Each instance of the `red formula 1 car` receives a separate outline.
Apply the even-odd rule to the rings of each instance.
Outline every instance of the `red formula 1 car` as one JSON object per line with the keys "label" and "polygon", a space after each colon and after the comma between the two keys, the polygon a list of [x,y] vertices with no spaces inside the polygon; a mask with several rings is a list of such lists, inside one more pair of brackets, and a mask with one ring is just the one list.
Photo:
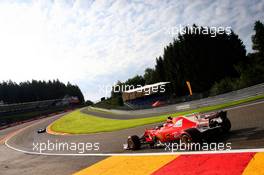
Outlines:
{"label": "red formula 1 car", "polygon": [[181,143],[201,143],[202,141],[206,141],[213,137],[215,137],[228,132],[231,128],[231,123],[227,116],[227,111],[219,111],[221,112],[216,112],[208,114],[203,114],[199,113],[188,115],[176,117],[177,118],[168,117],[167,121],[164,124],[151,129],[146,129],[142,137],[139,137],[135,135],[128,137],[127,144],[124,145],[124,148],[134,150],[140,149],[142,144],[147,144],[151,147],[155,147],[155,144],[159,144],[171,142],[177,142],[181,141]]}

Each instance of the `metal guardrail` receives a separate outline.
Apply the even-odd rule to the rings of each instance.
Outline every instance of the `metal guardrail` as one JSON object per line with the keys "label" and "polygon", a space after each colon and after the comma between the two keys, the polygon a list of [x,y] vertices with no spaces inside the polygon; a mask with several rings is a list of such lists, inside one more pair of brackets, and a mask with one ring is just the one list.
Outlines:
{"label": "metal guardrail", "polygon": [[8,104],[4,104],[0,105],[0,114],[3,113],[13,112],[20,111],[28,110],[33,109],[39,108],[39,109],[48,107],[57,103],[58,102],[62,101],[62,99],[55,99],[51,100],[38,101],[22,103]]}
{"label": "metal guardrail", "polygon": [[174,104],[169,105],[160,107],[147,109],[131,110],[121,110],[113,109],[107,110],[110,112],[120,114],[138,114],[159,113],[163,113],[180,111],[188,109],[194,109],[202,107],[215,105],[239,100],[259,95],[264,94],[264,83],[256,85],[253,86],[238,90],[223,94],[215,96],[185,102]]}

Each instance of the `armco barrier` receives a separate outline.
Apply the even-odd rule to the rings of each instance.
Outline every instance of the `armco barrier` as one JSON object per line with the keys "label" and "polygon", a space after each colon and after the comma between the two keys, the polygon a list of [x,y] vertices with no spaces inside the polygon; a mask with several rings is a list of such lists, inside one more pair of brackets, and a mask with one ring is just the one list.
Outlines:
{"label": "armco barrier", "polygon": [[165,106],[155,108],[147,109],[132,110],[126,111],[128,110],[106,109],[99,109],[97,110],[102,110],[113,113],[120,114],[141,114],[162,113],[167,113],[179,111],[189,109],[193,109],[202,107],[215,105],[239,100],[264,94],[264,83],[256,85],[253,86],[223,94],[215,96],[200,99],[181,103],[173,104]]}

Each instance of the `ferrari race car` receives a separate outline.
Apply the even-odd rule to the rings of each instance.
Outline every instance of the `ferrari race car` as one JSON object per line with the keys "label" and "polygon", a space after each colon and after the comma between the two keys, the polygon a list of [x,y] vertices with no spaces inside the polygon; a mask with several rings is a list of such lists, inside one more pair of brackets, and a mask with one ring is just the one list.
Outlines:
{"label": "ferrari race car", "polygon": [[159,144],[179,142],[188,144],[189,143],[200,143],[204,141],[208,141],[212,138],[223,134],[228,133],[231,128],[231,123],[227,116],[227,111],[221,111],[207,114],[196,113],[188,115],[176,117],[175,118],[169,117],[165,123],[161,125],[151,129],[146,129],[144,134],[140,138],[136,135],[130,136],[128,137],[127,144],[124,144],[124,149],[137,150],[141,148],[141,145],[148,145],[153,148],[155,145]]}

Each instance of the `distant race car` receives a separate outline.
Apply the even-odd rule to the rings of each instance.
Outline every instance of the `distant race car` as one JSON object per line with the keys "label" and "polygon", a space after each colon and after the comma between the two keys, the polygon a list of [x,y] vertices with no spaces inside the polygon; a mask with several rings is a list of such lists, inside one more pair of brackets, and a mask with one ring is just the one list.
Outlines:
{"label": "distant race car", "polygon": [[157,144],[172,142],[177,142],[181,141],[181,143],[199,143],[210,140],[210,138],[229,132],[231,128],[231,123],[227,116],[227,111],[222,111],[218,112],[207,114],[196,113],[188,115],[176,117],[175,118],[169,117],[165,123],[155,128],[150,129],[146,129],[142,137],[138,137],[137,135],[133,135],[128,137],[127,144],[124,144],[124,149],[136,150],[140,149],[142,144],[147,144],[151,147],[153,147]]}
{"label": "distant race car", "polygon": [[46,128],[42,128],[38,130],[37,133],[42,133],[46,132]]}

